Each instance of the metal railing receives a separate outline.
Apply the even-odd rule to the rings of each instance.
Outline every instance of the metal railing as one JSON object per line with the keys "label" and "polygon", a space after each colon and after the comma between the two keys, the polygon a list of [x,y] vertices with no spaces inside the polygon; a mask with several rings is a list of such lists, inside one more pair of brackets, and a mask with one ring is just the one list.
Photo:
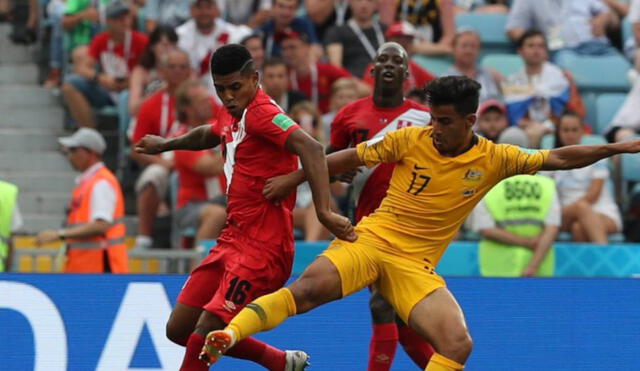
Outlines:
{"label": "metal railing", "polygon": [[[203,257],[203,252],[196,250],[132,250],[128,252],[130,273],[168,273],[185,274],[189,273],[192,269]],[[61,272],[64,264],[64,254],[62,249],[50,249],[20,248],[13,251],[13,261],[12,272],[28,272],[51,273]]]}

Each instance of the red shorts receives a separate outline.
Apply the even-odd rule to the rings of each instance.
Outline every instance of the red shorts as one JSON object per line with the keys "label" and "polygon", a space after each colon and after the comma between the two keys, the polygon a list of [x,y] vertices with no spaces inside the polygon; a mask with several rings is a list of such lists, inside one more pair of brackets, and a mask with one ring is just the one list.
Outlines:
{"label": "red shorts", "polygon": [[227,229],[218,240],[218,244],[213,248],[209,254],[191,274],[185,283],[178,297],[177,302],[191,306],[200,307],[217,316],[227,324],[245,305],[259,297],[271,293],[282,287],[290,276],[293,260],[293,243],[283,245],[273,246],[247,238],[238,231],[231,231]]}

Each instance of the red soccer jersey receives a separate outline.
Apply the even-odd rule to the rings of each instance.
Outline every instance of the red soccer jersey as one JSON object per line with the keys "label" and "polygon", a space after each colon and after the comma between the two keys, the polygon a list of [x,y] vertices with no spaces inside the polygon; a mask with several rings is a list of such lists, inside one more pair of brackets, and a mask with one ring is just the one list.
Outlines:
{"label": "red soccer jersey", "polygon": [[131,72],[137,63],[139,58],[147,44],[148,38],[145,34],[137,31],[129,31],[126,36],[124,42],[117,44],[110,40],[110,32],[104,32],[100,33],[94,37],[89,46],[89,55],[101,64],[103,68],[109,74],[108,67],[104,66],[103,62],[111,63],[108,57],[103,60],[103,54],[110,52],[119,57],[126,62],[128,68],[128,72]]}
{"label": "red soccer jersey", "polygon": [[254,99],[247,107],[241,120],[230,115],[226,109],[218,109],[217,125],[211,126],[213,132],[221,137],[225,162],[225,173],[227,184],[227,224],[235,225],[248,237],[258,241],[265,242],[265,246],[282,246],[293,251],[293,223],[292,212],[295,202],[295,191],[278,205],[264,198],[262,191],[266,180],[274,176],[286,174],[297,169],[298,157],[285,149],[285,143],[289,135],[300,127],[286,115],[273,100],[259,89]]}
{"label": "red soccer jersey", "polygon": [[334,66],[327,63],[318,63],[312,65],[309,76],[299,76],[293,71],[289,71],[289,88],[293,90],[297,90],[301,91],[307,95],[313,103],[315,103],[323,114],[329,112],[329,103],[332,84],[340,78],[347,78],[351,77],[348,71],[340,67]]}
{"label": "red soccer jersey", "polygon": [[[436,78],[435,76],[412,60],[409,60],[409,78],[404,82],[403,89],[405,95],[410,91],[414,89],[421,89],[429,82]],[[374,67],[374,63],[370,63],[365,70],[365,73],[363,77],[363,81],[372,87],[374,86],[374,78],[371,73],[371,72]]]}
{"label": "red soccer jersey", "polygon": [[[330,145],[336,149],[343,149],[349,147],[354,147],[359,143],[374,138],[383,136],[388,132],[409,126],[426,126],[430,123],[431,117],[428,108],[413,101],[406,99],[401,106],[392,108],[382,108],[375,105],[372,97],[367,97],[358,100],[344,107],[339,111],[331,124],[331,132]],[[395,164],[387,164],[383,163],[374,168],[365,170],[357,175],[353,182],[355,195],[357,200],[356,215],[356,222],[373,212],[380,204],[386,193],[393,170]]]}

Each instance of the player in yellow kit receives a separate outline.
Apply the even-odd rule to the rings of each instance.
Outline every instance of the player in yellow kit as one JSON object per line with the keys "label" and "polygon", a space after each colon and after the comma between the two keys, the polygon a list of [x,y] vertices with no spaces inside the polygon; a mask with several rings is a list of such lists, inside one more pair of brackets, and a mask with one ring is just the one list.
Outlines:
{"label": "player in yellow kit", "polygon": [[[614,154],[640,151],[640,140],[597,146],[571,146],[550,150],[529,150],[510,145],[496,144],[475,135],[471,129],[475,121],[480,85],[467,77],[452,76],[435,79],[426,89],[432,114],[432,127],[411,127],[392,132],[349,149],[334,153],[327,158],[330,173],[336,174],[364,165],[371,167],[382,162],[397,163],[386,198],[374,213],[360,221],[355,229],[358,238],[354,243],[335,239],[325,252],[312,263],[293,284],[274,293],[257,299],[240,312],[225,329],[209,333],[201,358],[212,364],[233,344],[257,332],[273,328],[290,316],[303,313],[322,304],[342,298],[373,283],[394,308],[403,321],[432,344],[436,351],[427,366],[426,371],[445,371],[462,370],[472,348],[472,341],[467,329],[462,311],[435,268],[448,245],[467,216],[486,193],[502,179],[517,174],[532,174],[539,170],[566,169],[582,167]],[[304,173],[298,171],[272,180],[265,185],[264,195],[272,199],[281,199],[304,180]]]}

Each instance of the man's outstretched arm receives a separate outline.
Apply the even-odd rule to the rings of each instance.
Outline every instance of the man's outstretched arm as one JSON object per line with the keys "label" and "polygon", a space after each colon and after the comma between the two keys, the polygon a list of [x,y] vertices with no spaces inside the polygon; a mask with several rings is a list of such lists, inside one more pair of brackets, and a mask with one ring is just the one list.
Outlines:
{"label": "man's outstretched arm", "polygon": [[156,154],[167,151],[180,150],[190,150],[197,151],[216,147],[220,142],[220,138],[212,132],[210,125],[203,125],[190,130],[188,133],[178,137],[169,139],[153,135],[147,135],[138,142],[135,147],[135,151],[139,153],[152,154]]}
{"label": "man's outstretched arm", "polygon": [[288,137],[285,144],[287,150],[298,155],[302,163],[302,168],[297,171],[302,173],[302,177],[308,180],[312,192],[314,204],[319,221],[337,237],[344,240],[354,241],[357,238],[353,232],[353,227],[348,219],[332,212],[330,205],[331,197],[329,183],[329,176],[325,159],[324,151],[322,145],[312,138],[302,130],[295,130]]}
{"label": "man's outstretched arm", "polygon": [[640,152],[640,139],[629,140],[631,141],[600,145],[575,145],[558,148],[551,150],[548,157],[540,170],[565,170],[584,167],[594,163],[602,159],[610,157],[614,155],[625,153],[635,153]]}
{"label": "man's outstretched arm", "polygon": [[[297,170],[285,175],[269,179],[265,184],[263,191],[263,195],[268,199],[277,200],[285,198],[300,184],[308,179],[306,171],[302,169]],[[340,174],[357,168],[365,164],[358,156],[355,148],[349,148],[332,153],[326,157],[327,169],[328,171],[327,180],[329,175]]]}

